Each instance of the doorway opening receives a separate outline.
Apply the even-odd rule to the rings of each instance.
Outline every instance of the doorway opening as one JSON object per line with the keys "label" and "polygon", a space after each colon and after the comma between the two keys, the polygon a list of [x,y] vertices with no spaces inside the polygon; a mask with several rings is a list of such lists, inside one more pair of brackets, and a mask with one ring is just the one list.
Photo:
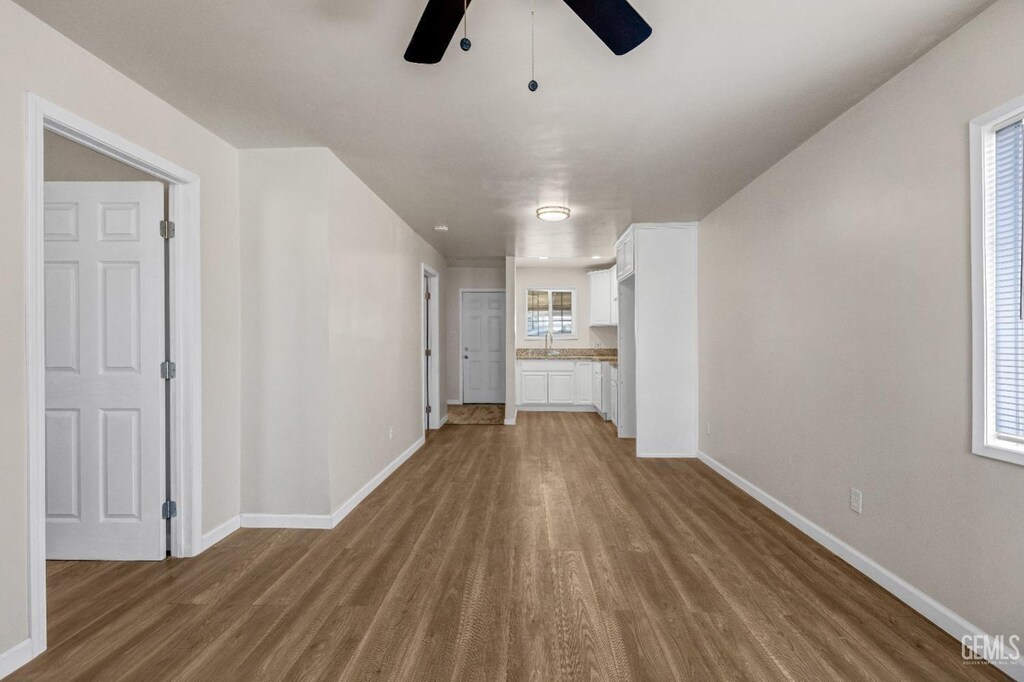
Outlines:
{"label": "doorway opening", "polygon": [[[30,93],[26,95],[25,197],[27,414],[28,418],[29,620],[33,657],[46,649],[46,560],[49,541],[67,558],[124,560],[192,556],[201,551],[201,345],[199,273],[199,176]],[[79,161],[89,168],[115,168],[125,175],[97,183],[80,175]],[[64,163],[52,163],[64,152]]]}
{"label": "doorway opening", "polygon": [[439,302],[440,278],[438,273],[428,265],[422,263],[422,359],[421,373],[423,390],[423,431],[441,428],[439,370]]}
{"label": "doorway opening", "polygon": [[[503,423],[504,410],[491,410],[473,409],[480,406],[503,406],[505,402],[505,354],[506,294],[505,289],[461,289],[459,305],[460,329],[460,369],[461,403],[464,413],[459,415],[464,423]],[[496,421],[500,413],[502,421]]]}

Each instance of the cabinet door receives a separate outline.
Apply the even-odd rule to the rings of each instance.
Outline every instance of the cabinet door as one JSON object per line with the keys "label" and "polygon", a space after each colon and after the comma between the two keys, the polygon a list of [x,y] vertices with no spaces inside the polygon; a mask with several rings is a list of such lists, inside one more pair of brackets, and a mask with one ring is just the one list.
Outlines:
{"label": "cabinet door", "polygon": [[635,266],[634,231],[630,229],[617,245],[617,254],[616,263],[618,271],[616,276],[619,280],[624,279],[633,274]]}
{"label": "cabinet door", "polygon": [[610,272],[609,283],[610,311],[610,324],[614,326],[618,326],[619,318],[618,293],[618,286],[617,267],[613,267]]}
{"label": "cabinet door", "polygon": [[575,403],[581,405],[588,405],[593,404],[593,380],[592,376],[593,372],[592,362],[577,362],[575,370]]}
{"label": "cabinet door", "polygon": [[522,372],[521,377],[521,400],[522,404],[546,404],[548,401],[548,377],[547,373],[541,372]]}
{"label": "cabinet door", "polygon": [[603,412],[602,387],[602,382],[601,363],[593,363],[593,369],[591,373],[591,393],[594,405],[598,412]]}
{"label": "cabinet door", "polygon": [[618,423],[618,389],[617,382],[614,378],[611,382],[610,393],[611,392],[609,409],[608,411],[610,419],[617,427]]}
{"label": "cabinet door", "polygon": [[609,282],[610,274],[608,270],[588,273],[590,288],[590,326],[608,326],[611,322],[611,303],[609,295]]}
{"label": "cabinet door", "polygon": [[548,404],[574,404],[575,392],[575,372],[552,372],[547,374],[547,400]]}

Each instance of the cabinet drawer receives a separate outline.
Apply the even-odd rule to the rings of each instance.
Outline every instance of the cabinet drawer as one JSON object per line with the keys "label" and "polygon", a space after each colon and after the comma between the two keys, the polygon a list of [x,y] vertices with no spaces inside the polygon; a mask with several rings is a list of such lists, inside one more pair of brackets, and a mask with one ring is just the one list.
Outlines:
{"label": "cabinet drawer", "polygon": [[520,360],[520,370],[523,372],[573,372],[575,369],[575,361],[571,360]]}

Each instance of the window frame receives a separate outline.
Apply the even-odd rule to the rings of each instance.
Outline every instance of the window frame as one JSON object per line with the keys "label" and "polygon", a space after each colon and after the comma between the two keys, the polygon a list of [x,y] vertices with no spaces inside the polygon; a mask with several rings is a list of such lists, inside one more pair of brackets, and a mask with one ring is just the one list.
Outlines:
{"label": "window frame", "polygon": [[972,317],[972,452],[977,455],[1024,466],[1024,442],[998,436],[995,426],[995,396],[992,358],[991,331],[994,325],[994,298],[992,294],[993,283],[994,257],[989,248],[994,228],[995,139],[997,131],[1024,118],[1024,95],[972,120],[970,124]]}
{"label": "window frame", "polygon": [[573,332],[569,334],[552,334],[554,340],[577,340],[579,336],[578,295],[577,287],[554,287],[526,286],[525,291],[524,302],[525,312],[524,319],[526,340],[542,341],[547,336],[530,336],[529,331],[529,316],[530,312],[529,305],[530,293],[534,291],[543,291],[548,293],[548,308],[549,316],[553,315],[553,293],[568,292],[571,297],[571,314]]}

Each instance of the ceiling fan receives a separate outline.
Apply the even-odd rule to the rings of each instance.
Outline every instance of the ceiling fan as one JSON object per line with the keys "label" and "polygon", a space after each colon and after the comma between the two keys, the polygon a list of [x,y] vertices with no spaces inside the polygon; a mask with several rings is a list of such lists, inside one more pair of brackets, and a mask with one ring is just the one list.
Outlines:
{"label": "ceiling fan", "polygon": [[[652,28],[626,0],[563,0],[616,55],[624,55],[645,41],[652,34]],[[440,62],[458,27],[471,0],[429,0],[404,56],[405,60],[413,63],[432,64]]]}

